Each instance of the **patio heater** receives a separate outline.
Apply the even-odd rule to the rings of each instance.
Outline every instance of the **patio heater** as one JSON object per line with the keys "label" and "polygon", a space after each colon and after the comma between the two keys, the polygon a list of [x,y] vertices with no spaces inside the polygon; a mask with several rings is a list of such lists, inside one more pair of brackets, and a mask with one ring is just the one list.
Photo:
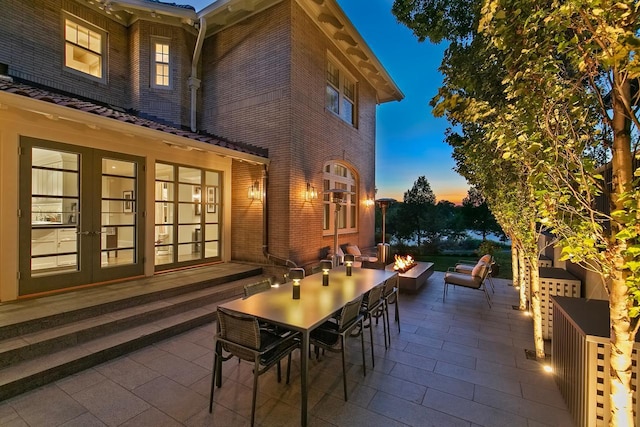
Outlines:
{"label": "patio heater", "polygon": [[386,211],[390,204],[396,202],[396,200],[392,198],[382,198],[375,201],[378,207],[380,207],[382,215],[382,243],[378,245],[378,254],[377,252],[378,261],[386,264],[389,252],[388,248],[388,244],[385,243],[386,231]]}
{"label": "patio heater", "polygon": [[325,191],[325,194],[330,194],[331,200],[335,205],[334,222],[334,237],[333,254],[332,263],[334,267],[338,266],[340,262],[340,258],[337,253],[338,249],[338,236],[339,214],[342,205],[345,201],[346,196],[353,194],[352,192],[342,189],[335,188]]}

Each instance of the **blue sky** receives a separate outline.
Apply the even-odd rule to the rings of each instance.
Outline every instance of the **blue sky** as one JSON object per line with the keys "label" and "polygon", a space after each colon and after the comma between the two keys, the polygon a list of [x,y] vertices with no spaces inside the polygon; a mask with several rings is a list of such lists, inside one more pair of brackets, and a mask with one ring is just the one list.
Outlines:
{"label": "blue sky", "polygon": [[[375,198],[388,197],[402,200],[404,192],[410,189],[419,176],[425,175],[438,200],[447,200],[459,204],[469,188],[466,181],[451,169],[456,165],[451,157],[451,149],[444,141],[444,132],[448,124],[446,120],[433,118],[429,102],[441,85],[442,76],[438,71],[445,45],[432,45],[428,40],[420,44],[410,30],[397,22],[391,11],[393,0],[336,0],[405,95],[403,101],[386,103],[378,106],[377,122],[376,185],[378,192]],[[184,0],[178,3],[191,4],[199,11],[213,2],[212,0]]]}

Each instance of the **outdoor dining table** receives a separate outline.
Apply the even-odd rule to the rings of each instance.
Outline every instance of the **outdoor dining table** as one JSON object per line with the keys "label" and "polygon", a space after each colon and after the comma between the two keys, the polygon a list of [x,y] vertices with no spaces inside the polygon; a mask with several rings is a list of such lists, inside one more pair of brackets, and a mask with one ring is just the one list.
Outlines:
{"label": "outdoor dining table", "polygon": [[352,268],[352,276],[347,276],[345,267],[338,267],[329,271],[329,286],[322,286],[322,272],[310,275],[300,281],[300,299],[292,299],[292,286],[291,282],[274,287],[268,291],[256,294],[246,299],[238,299],[219,305],[227,309],[254,316],[258,318],[301,333],[301,426],[307,426],[309,340],[311,331],[323,323],[347,303],[364,294],[374,287],[397,275],[395,271],[359,268]]}

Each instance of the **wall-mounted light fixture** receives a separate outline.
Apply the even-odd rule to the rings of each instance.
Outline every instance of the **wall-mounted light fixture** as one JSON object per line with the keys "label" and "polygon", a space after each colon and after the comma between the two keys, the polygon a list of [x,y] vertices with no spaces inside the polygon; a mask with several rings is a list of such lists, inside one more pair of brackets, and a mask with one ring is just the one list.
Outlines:
{"label": "wall-mounted light fixture", "polygon": [[374,206],[375,203],[373,199],[369,198],[365,200],[364,203],[366,207],[370,207]]}
{"label": "wall-mounted light fixture", "polygon": [[248,189],[248,198],[251,200],[259,200],[261,199],[259,182],[256,180]]}
{"label": "wall-mounted light fixture", "polygon": [[317,199],[318,198],[318,194],[314,186],[312,186],[308,181],[306,184],[305,196],[305,201],[312,201]]}

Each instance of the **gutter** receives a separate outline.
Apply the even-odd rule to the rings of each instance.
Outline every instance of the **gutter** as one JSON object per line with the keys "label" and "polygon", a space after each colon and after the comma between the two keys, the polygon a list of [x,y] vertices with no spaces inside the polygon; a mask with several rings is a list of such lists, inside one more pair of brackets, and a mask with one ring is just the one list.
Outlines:
{"label": "gutter", "polygon": [[199,22],[199,30],[192,61],[191,74],[188,80],[190,91],[190,128],[192,132],[197,132],[196,114],[197,112],[197,91],[201,85],[201,80],[197,78],[197,68],[202,52],[202,48],[207,28],[207,23],[205,17],[200,17]]}

